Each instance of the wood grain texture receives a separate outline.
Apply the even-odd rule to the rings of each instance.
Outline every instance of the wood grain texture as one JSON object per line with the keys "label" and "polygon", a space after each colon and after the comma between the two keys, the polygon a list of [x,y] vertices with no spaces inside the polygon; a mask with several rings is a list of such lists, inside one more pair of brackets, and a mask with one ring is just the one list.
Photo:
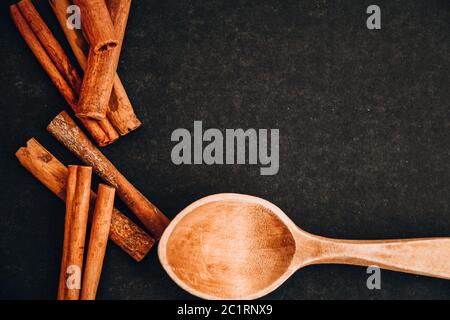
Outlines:
{"label": "wood grain texture", "polygon": [[[309,252],[309,257],[305,255],[309,248],[305,248],[304,253],[297,256],[303,258],[297,261],[299,266],[304,266],[310,264],[344,264],[364,266],[370,266],[374,265],[384,269],[446,279],[450,279],[450,238],[425,238],[413,239],[361,241],[347,240],[340,240],[315,237],[313,241],[316,248],[320,248],[320,251]],[[304,243],[310,243],[309,236],[301,233],[296,237],[300,247]]]}
{"label": "wood grain texture", "polygon": [[[30,139],[27,143],[25,147],[20,148],[16,153],[16,157],[25,168],[51,191],[61,199],[65,201],[66,193],[66,185],[68,173],[68,169],[47,150],[34,139]],[[154,239],[122,213],[114,207],[109,237],[115,243],[135,260],[139,262],[146,256],[155,243]],[[97,195],[91,191],[90,202],[90,209],[94,208]],[[89,214],[92,216],[92,209]]]}
{"label": "wood grain texture", "polygon": [[213,296],[219,296],[225,298],[234,298],[262,290],[284,274],[291,264],[295,251],[295,241],[288,229],[275,214],[261,206],[255,205],[243,206],[238,202],[211,202],[200,207],[184,218],[175,226],[167,243],[167,262],[178,278],[189,286]]}
{"label": "wood grain texture", "polygon": [[89,140],[86,136],[66,112],[62,112],[54,118],[48,126],[47,129],[53,136],[87,165],[92,166],[96,173],[116,189],[117,194],[121,199],[131,210],[151,233],[155,239],[159,239],[169,222],[168,218],[138,190],[120,173],[117,169]]}
{"label": "wood grain texture", "polygon": [[250,196],[235,194],[218,194],[198,200],[182,211],[169,225],[160,242],[158,252],[161,263],[173,280],[184,289],[197,296],[208,299],[253,299],[261,297],[273,291],[288,279],[294,272],[303,267],[316,264],[344,264],[364,266],[375,265],[385,269],[447,279],[450,279],[450,238],[441,238],[363,241],[330,239],[310,234],[300,229],[276,206],[265,200]]}

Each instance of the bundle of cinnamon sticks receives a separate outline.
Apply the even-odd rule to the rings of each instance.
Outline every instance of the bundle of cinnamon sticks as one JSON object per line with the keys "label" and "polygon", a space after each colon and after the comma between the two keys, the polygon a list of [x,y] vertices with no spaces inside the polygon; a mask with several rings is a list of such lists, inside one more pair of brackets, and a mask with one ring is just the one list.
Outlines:
{"label": "bundle of cinnamon sticks", "polygon": [[[49,0],[51,6],[81,67],[85,71],[84,78],[70,60],[30,0],[23,0],[10,7],[11,16],[22,36],[58,90],[99,146],[106,146],[117,140],[120,135],[124,135],[138,128],[142,124],[136,116],[127,94],[116,72],[131,4],[131,0],[107,0],[108,6],[104,0],[74,1],[81,9],[82,29],[69,28],[67,21],[67,10],[73,3],[69,0]],[[83,31],[86,35],[87,41],[83,35]]]}
{"label": "bundle of cinnamon sticks", "polygon": [[81,278],[83,267],[84,250],[90,201],[92,167],[69,166],[67,182],[65,227],[63,251],[58,292],[58,300],[78,300],[81,296],[81,300],[91,300],[95,299],[98,286],[111,223],[114,201],[115,189],[100,183],[94,211],[88,250],[83,278]]}
{"label": "bundle of cinnamon sticks", "polygon": [[[15,153],[22,165],[48,188],[66,203],[63,249],[58,291],[58,300],[95,299],[108,238],[116,244],[137,261],[141,261],[161,236],[169,222],[168,218],[125,178],[122,174],[95,146],[66,111],[61,111],[48,125],[47,130],[87,166],[72,166],[66,167],[33,138]],[[116,72],[132,0],[48,0],[51,6],[84,75],[72,63],[30,0],[23,0],[10,7],[11,16],[20,33],[43,68],[87,131],[98,146],[105,146],[139,127],[141,123],[136,116],[125,90]],[[141,222],[146,232],[114,207],[115,193],[125,203]],[[81,14],[81,29],[70,28],[67,19],[74,4]],[[93,170],[108,184],[99,184],[97,195],[91,191],[91,179]],[[85,259],[85,246],[88,220],[92,223],[88,248]]]}

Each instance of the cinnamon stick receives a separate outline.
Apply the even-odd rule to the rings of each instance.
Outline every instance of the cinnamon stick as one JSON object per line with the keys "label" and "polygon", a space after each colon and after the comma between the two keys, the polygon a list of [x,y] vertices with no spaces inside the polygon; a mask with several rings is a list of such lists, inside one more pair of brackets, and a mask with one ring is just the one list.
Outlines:
{"label": "cinnamon stick", "polygon": [[95,52],[106,51],[117,48],[118,43],[113,24],[104,0],[74,0],[74,4],[80,7],[82,27],[91,47]]}
{"label": "cinnamon stick", "polygon": [[94,171],[111,185],[115,187],[118,195],[122,200],[135,214],[156,239],[159,239],[169,222],[168,218],[155,206],[136,189],[98,149],[94,146],[67,113],[63,111],[52,120],[47,129],[54,137],[64,145],[87,165],[92,166]]}
{"label": "cinnamon stick", "polygon": [[74,0],[74,3],[80,7],[83,31],[86,35],[90,46],[85,74],[79,100],[79,109],[76,115],[80,118],[91,118],[100,120],[105,118],[109,101],[111,95],[117,67],[116,57],[119,43],[116,36],[114,27],[107,7],[104,0]]}
{"label": "cinnamon stick", "polygon": [[121,136],[125,135],[130,132],[135,130],[142,125],[141,121],[137,118],[130,100],[122,83],[117,73],[114,78],[114,82],[112,91],[107,112],[107,116]]}
{"label": "cinnamon stick", "polygon": [[75,68],[73,67],[64,51],[43,20],[30,0],[23,0],[16,4],[30,27],[39,40],[58,69],[75,92],[79,92],[81,87],[82,79]]}
{"label": "cinnamon stick", "polygon": [[84,70],[87,63],[87,53],[89,49],[89,45],[84,36],[82,30],[74,28],[68,28],[67,23],[68,15],[67,11],[69,6],[73,5],[73,0],[49,0],[49,3],[57,19],[76,58],[81,68]]}
{"label": "cinnamon stick", "polygon": [[[34,139],[30,139],[25,146],[21,148],[16,152],[16,156],[22,165],[34,176],[49,189],[61,199],[65,201],[66,193],[66,185],[68,173],[68,169],[47,150]],[[139,262],[145,257],[156,241],[118,210],[114,208],[112,215],[111,227],[109,237],[115,243],[135,260]],[[95,193],[91,191],[91,203],[90,207],[93,208],[97,197]]]}
{"label": "cinnamon stick", "polygon": [[124,37],[129,15],[130,10],[131,6],[131,0],[107,0],[106,2],[111,18],[113,22],[116,34],[118,38],[118,46],[115,52],[115,64],[116,68],[117,68],[122,48]]}
{"label": "cinnamon stick", "polygon": [[[114,78],[114,83],[106,115],[120,135],[125,135],[141,126],[141,122],[137,117],[134,111],[128,96],[117,73]],[[48,0],[54,12],[78,62],[84,71],[87,63],[87,54],[89,49],[89,45],[85,39],[81,30],[75,29],[69,29],[66,24],[67,20],[67,7],[73,4],[71,0]],[[115,27],[116,35],[122,46],[126,25],[127,18],[130,10],[131,0],[109,0],[107,5]]]}
{"label": "cinnamon stick", "polygon": [[87,63],[82,86],[78,103],[78,109],[76,113],[77,117],[84,119],[86,118],[100,120],[105,119],[114,82],[117,67],[114,50],[98,51],[91,49],[89,51]]}
{"label": "cinnamon stick", "polygon": [[[47,74],[48,74],[55,86],[62,95],[71,108],[76,112],[77,110],[78,92],[68,83],[66,79],[72,77],[67,73],[64,77],[55,65],[48,53],[32,30],[27,21],[16,4],[10,7],[10,13],[13,20],[23,38]],[[99,122],[91,120],[81,120],[84,126],[97,143],[101,146],[107,145],[118,139],[118,134],[109,121],[105,119]],[[66,56],[59,61],[62,64],[66,63],[68,59],[63,50],[54,55],[59,57]],[[56,40],[51,33],[45,33],[46,42],[55,42]],[[66,66],[61,70],[74,70],[74,68]],[[29,19],[35,21],[33,18],[29,17]],[[54,50],[58,46],[53,46]]]}
{"label": "cinnamon stick", "polygon": [[66,285],[65,288],[64,299],[71,300],[78,300],[80,294],[85,242],[89,209],[90,195],[92,171],[92,167],[73,166],[69,166],[69,172],[67,181],[66,204],[66,225],[70,227],[68,239],[68,244],[64,243],[64,249],[69,248],[66,255],[62,255],[66,257],[66,262],[61,263],[66,267],[61,272],[65,274],[64,280]]}
{"label": "cinnamon stick", "polygon": [[[139,127],[142,123],[137,118],[127,94],[119,77],[116,75],[110,100],[110,105],[107,112],[108,117],[112,122],[116,124],[116,128],[122,135]],[[115,68],[117,69],[121,52],[128,19],[131,6],[131,0],[107,0],[106,2],[112,19],[119,42],[118,47],[115,53]]]}
{"label": "cinnamon stick", "polygon": [[74,109],[76,108],[77,95],[62,76],[33,32],[17,6],[13,4],[10,8],[10,14],[18,30],[34,54],[57,88],[70,106]]}
{"label": "cinnamon stick", "polygon": [[104,259],[110,227],[114,202],[115,189],[101,183],[98,188],[98,195],[93,216],[92,226],[87,254],[81,294],[81,300],[95,300],[96,295]]}
{"label": "cinnamon stick", "polygon": [[57,296],[57,300],[65,300],[66,296],[66,274],[68,257],[69,249],[70,238],[71,224],[72,216],[66,212],[65,219],[64,233],[63,248],[61,263],[59,282]]}

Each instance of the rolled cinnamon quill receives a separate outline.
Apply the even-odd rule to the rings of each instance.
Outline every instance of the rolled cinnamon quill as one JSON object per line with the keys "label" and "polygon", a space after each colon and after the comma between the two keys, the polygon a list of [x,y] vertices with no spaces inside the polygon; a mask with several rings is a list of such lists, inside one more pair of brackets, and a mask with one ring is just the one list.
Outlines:
{"label": "rolled cinnamon quill", "polygon": [[117,65],[114,51],[110,50],[97,52],[91,48],[89,51],[88,58],[78,104],[78,109],[76,113],[77,117],[84,119],[93,119],[100,120],[105,119],[112,91]]}
{"label": "rolled cinnamon quill", "polygon": [[[77,104],[78,98],[77,83],[78,79],[75,68],[69,64],[69,60],[60,46],[55,45],[56,40],[41,18],[34,17],[37,13],[31,3],[27,1],[21,3],[27,16],[27,20],[16,4],[10,7],[10,14],[18,30],[33,53],[58,90],[72,109],[77,112],[78,108]],[[101,146],[107,145],[118,139],[119,135],[108,120],[96,121],[86,119],[81,121],[87,130],[97,143]],[[39,30],[42,39],[46,39],[44,43],[41,42],[26,20],[32,21],[35,29]],[[47,50],[43,45],[45,43],[53,48]],[[57,68],[54,61],[59,61],[60,69]],[[67,79],[72,79],[73,84],[69,84]],[[32,14],[28,16],[29,12],[33,12]],[[48,56],[52,53],[52,57]]]}
{"label": "rolled cinnamon quill", "polygon": [[83,34],[82,30],[74,28],[69,28],[67,25],[68,14],[67,12],[69,7],[73,5],[73,0],[48,0],[51,7],[56,17],[77,60],[81,68],[84,70],[86,66],[87,62],[87,53],[89,49],[89,45]]}
{"label": "rolled cinnamon quill", "polygon": [[85,33],[91,47],[96,52],[106,51],[117,48],[118,42],[114,27],[108,10],[104,0],[74,0],[74,4],[80,8],[82,28],[84,33]]}
{"label": "rolled cinnamon quill", "polygon": [[92,166],[94,171],[107,182],[116,188],[116,192],[122,200],[133,212],[156,239],[159,239],[169,222],[168,218],[133,186],[117,169],[89,140],[66,112],[62,112],[52,120],[47,129],[53,136],[71,151],[87,165]]}
{"label": "rolled cinnamon quill", "polygon": [[[66,200],[66,186],[68,173],[68,169],[47,150],[34,139],[30,139],[26,144],[26,147],[22,147],[16,152],[16,156],[22,165],[35,177],[62,200]],[[143,259],[154,245],[155,240],[118,210],[114,208],[112,215],[111,227],[110,229],[109,238],[134,259],[138,262]],[[90,202],[90,209],[94,208],[97,195],[91,191]],[[92,209],[90,213],[92,216]]]}
{"label": "rolled cinnamon quill", "polygon": [[44,47],[57,68],[65,78],[75,92],[79,92],[81,87],[82,79],[75,68],[73,67],[64,51],[48,27],[43,20],[30,0],[22,0],[16,4],[32,30]]}
{"label": "rolled cinnamon quill", "polygon": [[64,232],[63,249],[61,262],[59,282],[58,287],[57,300],[66,300],[66,274],[69,251],[70,236],[72,215],[68,214],[66,209]]}
{"label": "rolled cinnamon quill", "polygon": [[[118,132],[122,135],[139,127],[142,123],[137,118],[127,94],[119,77],[116,75],[114,79],[114,83],[109,107],[107,113],[108,118],[114,123]],[[115,53],[115,69],[118,65],[129,14],[131,6],[131,0],[107,0],[106,2],[112,19],[119,42],[118,47]]]}
{"label": "rolled cinnamon quill", "polygon": [[114,201],[115,189],[104,184],[100,184],[98,190],[98,194],[92,221],[92,225],[86,259],[85,269],[83,277],[81,296],[81,300],[95,300],[98,286],[100,279],[107,242],[110,229]]}
{"label": "rolled cinnamon quill", "polygon": [[82,27],[90,45],[86,69],[80,96],[79,105],[79,109],[76,115],[80,118],[91,118],[100,120],[105,118],[114,82],[114,78],[116,73],[119,50],[118,46],[119,42],[117,39],[114,27],[108,10],[104,0],[74,0],[74,4],[80,6]]}
{"label": "rolled cinnamon quill", "polygon": [[[70,229],[65,232],[65,236],[63,250],[67,250],[67,253],[63,253],[63,258],[67,259],[60,264],[65,267],[61,272],[65,274],[62,278],[65,284],[64,291],[64,300],[78,300],[80,295],[85,242],[89,210],[91,183],[92,171],[92,167],[73,166],[69,166],[66,197],[66,219],[65,226]],[[63,294],[58,293],[58,298]]]}
{"label": "rolled cinnamon quill", "polygon": [[105,0],[115,29],[116,34],[118,38],[118,46],[115,52],[115,59],[116,69],[118,64],[123,43],[123,41],[127,24],[131,5],[131,0]]}
{"label": "rolled cinnamon quill", "polygon": [[80,91],[82,80],[76,69],[72,65],[60,44],[56,40],[52,33],[43,20],[30,0],[21,0],[17,5],[23,16],[27,20],[28,24],[44,47],[51,58],[55,65],[70,85],[75,91]]}
{"label": "rolled cinnamon quill", "polygon": [[10,14],[15,25],[27,44],[34,54],[57,88],[70,106],[74,109],[76,109],[76,102],[78,98],[76,94],[64,78],[56,67],[37,37],[33,32],[17,6],[13,4],[10,8]]}
{"label": "rolled cinnamon quill", "polygon": [[[131,103],[123,85],[117,73],[114,78],[114,83],[106,115],[120,135],[125,135],[141,126],[141,122],[137,117],[134,111]],[[87,62],[87,57],[89,46],[83,35],[82,31],[75,28],[71,29],[67,27],[67,8],[72,4],[72,0],[48,0],[54,12],[78,62],[82,69],[85,70]],[[109,0],[107,4],[115,29],[119,42],[118,50],[116,52],[117,60],[120,53],[120,49],[122,45],[131,4],[131,0]]]}

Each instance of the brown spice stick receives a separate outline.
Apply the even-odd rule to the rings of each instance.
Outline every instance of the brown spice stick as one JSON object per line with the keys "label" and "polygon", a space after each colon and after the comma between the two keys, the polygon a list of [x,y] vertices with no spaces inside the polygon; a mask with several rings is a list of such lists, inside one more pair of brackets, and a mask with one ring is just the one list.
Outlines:
{"label": "brown spice stick", "polygon": [[[16,156],[22,165],[34,176],[49,189],[61,199],[65,201],[66,193],[66,185],[68,170],[65,166],[48,151],[34,139],[30,139],[25,146],[21,148],[16,152]],[[134,259],[139,262],[145,257],[156,241],[118,210],[114,208],[112,216],[111,227],[109,238]],[[91,191],[91,208],[93,208],[97,197],[95,193]]]}
{"label": "brown spice stick", "polygon": [[67,21],[68,17],[67,8],[73,5],[73,0],[49,0],[49,3],[64,33],[81,68],[84,70],[86,66],[87,62],[87,53],[89,49],[89,44],[85,39],[82,30],[76,29],[77,28],[69,29],[67,26]]}
{"label": "brown spice stick", "polygon": [[117,47],[118,43],[113,24],[104,0],[74,0],[74,4],[80,7],[83,32],[85,33],[91,47],[96,52],[111,50]]}
{"label": "brown spice stick", "polygon": [[115,61],[115,50],[110,50],[97,52],[90,48],[89,53],[78,105],[78,109],[76,113],[77,117],[84,119],[89,118],[99,120],[105,119],[114,82],[114,78],[116,73],[117,65]]}
{"label": "brown spice stick", "polygon": [[114,83],[111,95],[107,112],[107,116],[121,136],[125,135],[130,132],[135,130],[142,125],[141,121],[138,119],[135,113],[130,100],[122,83],[117,73],[114,79]]}
{"label": "brown spice stick", "polygon": [[65,300],[66,294],[65,296],[66,282],[66,274],[68,257],[70,237],[71,223],[71,218],[73,217],[66,212],[65,219],[64,233],[63,248],[61,263],[59,282],[57,296],[57,300]]}
{"label": "brown spice stick", "polygon": [[[112,122],[117,124],[117,129],[122,135],[139,127],[142,123],[137,118],[127,94],[119,77],[116,75],[114,82],[110,103],[107,113],[108,117]],[[131,6],[131,0],[108,0],[106,3],[108,7],[115,29],[119,42],[118,47],[115,53],[115,68],[117,69],[119,61],[130,10]]]}
{"label": "brown spice stick", "polygon": [[79,92],[82,83],[82,79],[75,67],[73,67],[64,51],[48,27],[43,20],[30,0],[22,0],[17,5],[23,16],[26,20],[28,24],[40,41],[55,65],[75,92]]}
{"label": "brown spice stick", "polygon": [[[31,50],[47,74],[48,74],[55,86],[62,95],[71,108],[76,112],[77,108],[78,93],[71,87],[55,65],[40,42],[16,5],[12,5],[10,8],[10,13],[12,18],[20,33]],[[108,120],[101,121],[83,120],[83,124],[94,139],[101,147],[107,145],[118,139],[118,134]],[[49,37],[54,35],[49,34],[45,37]]]}
{"label": "brown spice stick", "polygon": [[76,109],[76,102],[78,98],[77,95],[62,76],[33,32],[16,5],[12,5],[10,8],[10,13],[13,20],[20,33],[34,54],[57,88],[70,106],[74,109]]}
{"label": "brown spice stick", "polygon": [[131,0],[107,0],[106,2],[115,30],[116,35],[118,38],[118,46],[115,52],[116,64],[118,64],[122,47],[129,15],[130,10],[131,6]]}
{"label": "brown spice stick", "polygon": [[169,222],[168,218],[133,186],[115,167],[89,140],[67,113],[63,111],[51,121],[47,128],[49,132],[87,165],[92,166],[96,173],[110,184],[115,187],[119,196],[122,200],[135,214],[156,239],[159,239]]}
{"label": "brown spice stick", "polygon": [[[78,300],[80,295],[85,242],[89,209],[92,171],[92,167],[74,166],[69,166],[69,172],[67,181],[66,204],[66,220],[70,221],[68,224],[70,228],[69,235],[68,252],[66,257],[67,261],[65,263],[66,269],[60,271],[65,273],[65,281],[66,285],[64,297],[68,300]],[[64,248],[67,246],[64,243]]]}
{"label": "brown spice stick", "polygon": [[100,184],[98,190],[98,194],[93,215],[92,226],[87,254],[81,294],[81,300],[95,300],[98,286],[100,279],[107,242],[110,229],[111,220],[114,203],[115,189],[104,184]]}
{"label": "brown spice stick", "polygon": [[110,15],[104,0],[74,0],[74,3],[80,7],[82,19],[82,26],[88,40],[90,46],[85,74],[79,100],[79,109],[76,115],[80,118],[91,118],[100,120],[105,118],[114,82],[117,66],[116,56],[119,42],[116,37],[115,30]]}
{"label": "brown spice stick", "polygon": [[[117,73],[114,78],[114,83],[107,111],[107,117],[120,135],[125,135],[141,126],[142,124],[135,114],[131,103],[124,87]],[[85,39],[81,30],[73,29],[69,29],[66,24],[67,18],[67,7],[73,4],[71,0],[48,0],[54,12],[78,62],[84,71],[87,63],[87,54],[89,49],[89,45]],[[116,34],[121,46],[122,44],[126,25],[122,22],[128,20],[123,18],[123,16],[128,17],[130,8],[131,0],[124,0],[119,2],[126,5],[117,5],[117,0],[113,2],[108,0],[107,4],[112,18],[115,25]]]}

